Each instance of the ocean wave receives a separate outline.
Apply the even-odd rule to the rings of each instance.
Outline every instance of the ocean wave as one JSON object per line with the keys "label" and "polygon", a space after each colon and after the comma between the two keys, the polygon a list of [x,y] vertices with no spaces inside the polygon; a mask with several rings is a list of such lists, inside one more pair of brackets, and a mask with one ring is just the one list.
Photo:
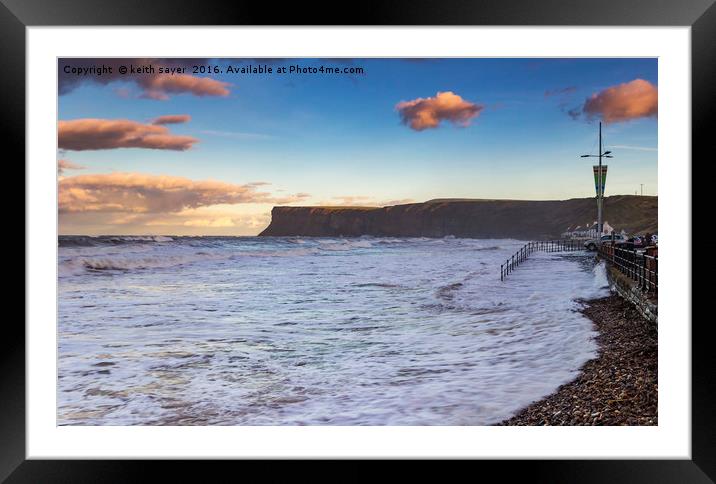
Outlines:
{"label": "ocean wave", "polygon": [[[73,246],[65,248],[61,251],[58,266],[59,277],[106,272],[126,272],[135,270],[160,269],[207,261],[218,261],[245,258],[292,258],[316,255],[322,251],[317,247],[295,246],[291,248],[279,247],[267,247],[264,251],[246,247],[236,250],[231,246],[220,247],[196,245],[179,246],[173,245],[164,246],[137,245],[118,248],[110,246]],[[342,250],[328,248],[327,250]]]}
{"label": "ocean wave", "polygon": [[345,251],[354,249],[359,248],[370,248],[374,246],[370,241],[363,239],[350,239],[348,240],[339,241],[333,240],[328,240],[319,242],[319,246],[321,250],[334,251]]}
{"label": "ocean wave", "polygon": [[316,248],[295,248],[297,249],[279,250],[258,251],[244,252],[236,256],[251,257],[297,257],[313,255],[317,254],[320,251]]}
{"label": "ocean wave", "polygon": [[609,282],[607,277],[606,264],[601,260],[598,264],[596,264],[592,271],[594,276],[593,283],[593,288],[596,290],[604,289],[609,287]]}
{"label": "ocean wave", "polygon": [[134,270],[156,269],[167,268],[208,260],[219,260],[232,258],[233,254],[221,254],[201,252],[189,254],[156,255],[152,256],[121,255],[88,257],[75,257],[61,261],[58,266],[59,277],[75,275],[88,272],[115,271],[124,272]]}
{"label": "ocean wave", "polygon": [[175,239],[171,237],[158,235],[156,236],[58,236],[58,247],[94,247],[112,245],[132,244],[141,243],[158,243],[171,242]]}

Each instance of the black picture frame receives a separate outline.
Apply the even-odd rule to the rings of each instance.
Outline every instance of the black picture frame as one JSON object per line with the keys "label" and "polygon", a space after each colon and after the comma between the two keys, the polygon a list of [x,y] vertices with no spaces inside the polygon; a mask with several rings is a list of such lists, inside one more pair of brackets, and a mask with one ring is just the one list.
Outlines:
{"label": "black picture frame", "polygon": [[[303,3],[283,3],[280,7],[269,2],[224,1],[206,0],[195,2],[175,0],[0,0],[0,83],[2,95],[1,121],[6,145],[17,161],[25,156],[25,29],[30,26],[193,25],[457,25],[691,26],[692,57],[692,159],[700,159],[698,183],[706,184],[713,178],[701,170],[713,170],[714,136],[707,125],[716,110],[716,7],[713,0],[530,0],[430,1],[424,0],[370,1],[336,4],[334,9]],[[606,461],[480,461],[480,466],[494,468],[504,480],[520,476],[536,482],[650,482],[714,482],[716,478],[716,432],[714,424],[716,385],[713,344],[708,336],[710,317],[692,323],[692,460]],[[186,474],[189,463],[109,460],[105,461],[25,460],[25,329],[17,319],[7,317],[3,325],[4,335],[0,340],[0,482],[131,482],[147,480],[152,470],[160,470],[167,481],[171,474]],[[226,472],[231,462],[194,462],[201,466],[203,481]],[[692,301],[706,301],[713,284],[696,284],[695,280],[682,282],[693,286]],[[693,199],[693,220],[711,220],[704,207]],[[713,256],[698,261],[698,272],[713,273]],[[689,160],[677,160],[688,170],[696,166]],[[714,241],[706,241],[706,249],[716,248]],[[703,192],[694,186],[691,193]]]}

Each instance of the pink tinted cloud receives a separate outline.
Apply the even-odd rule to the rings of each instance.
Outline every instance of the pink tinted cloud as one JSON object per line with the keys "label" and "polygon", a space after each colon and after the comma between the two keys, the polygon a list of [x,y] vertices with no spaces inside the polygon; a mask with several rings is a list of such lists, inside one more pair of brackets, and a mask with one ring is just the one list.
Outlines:
{"label": "pink tinted cloud", "polygon": [[658,87],[647,81],[640,78],[629,82],[610,87],[594,94],[585,101],[582,111],[589,118],[600,117],[606,123],[620,122],[645,117],[653,117],[658,115]]}
{"label": "pink tinted cloud", "polygon": [[187,114],[182,114],[180,115],[166,115],[160,116],[152,120],[152,124],[156,125],[177,124],[187,123],[191,120],[191,116]]}
{"label": "pink tinted cloud", "polygon": [[72,162],[66,159],[59,159],[58,162],[58,174],[61,175],[67,170],[75,170],[84,169],[85,167]]}
{"label": "pink tinted cloud", "polygon": [[169,94],[190,93],[199,97],[210,96],[228,96],[230,92],[228,89],[229,83],[205,77],[202,78],[186,74],[173,75],[171,74],[159,74],[138,79],[138,84],[144,88],[143,97],[159,100],[168,100]]}
{"label": "pink tinted cloud", "polygon": [[87,118],[58,122],[58,143],[59,149],[73,150],[77,151],[125,148],[140,148],[184,151],[192,147],[199,140],[193,137],[174,135],[170,133],[168,127],[151,124],[144,124],[129,120],[121,119],[115,120]]}
{"label": "pink tinted cloud", "polygon": [[404,101],[397,104],[396,109],[401,117],[401,121],[413,130],[420,131],[430,128],[437,128],[442,121],[449,121],[458,126],[468,126],[473,119],[480,115],[485,106],[467,101],[460,96],[450,91],[436,93],[436,97],[420,98],[409,101]]}
{"label": "pink tinted cloud", "polygon": [[170,213],[214,205],[223,204],[258,203],[290,203],[306,199],[308,194],[299,194],[282,197],[274,197],[269,193],[257,191],[254,184],[239,185],[212,180],[195,181],[187,178],[172,176],[159,176],[140,173],[112,173],[108,174],[84,175],[64,178],[59,181],[59,210],[64,213],[77,212]]}

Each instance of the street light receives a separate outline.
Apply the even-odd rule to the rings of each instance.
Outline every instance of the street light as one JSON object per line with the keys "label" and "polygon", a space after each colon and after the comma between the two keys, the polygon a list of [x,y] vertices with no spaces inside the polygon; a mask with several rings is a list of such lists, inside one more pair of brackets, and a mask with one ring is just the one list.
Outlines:
{"label": "street light", "polygon": [[597,225],[598,239],[601,240],[601,238],[603,227],[603,197],[604,187],[602,173],[602,158],[614,158],[611,155],[611,151],[602,151],[602,124],[600,121],[599,126],[599,154],[595,155],[591,154],[580,155],[581,158],[598,157],[599,159],[597,183],[597,197],[598,219]]}

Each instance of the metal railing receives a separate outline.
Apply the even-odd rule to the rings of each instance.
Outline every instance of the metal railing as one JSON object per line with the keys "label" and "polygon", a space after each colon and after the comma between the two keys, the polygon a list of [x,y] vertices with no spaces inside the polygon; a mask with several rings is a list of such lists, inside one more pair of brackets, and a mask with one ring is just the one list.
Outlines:
{"label": "metal railing", "polygon": [[601,244],[598,249],[598,253],[601,258],[614,267],[627,277],[633,280],[642,291],[656,295],[658,294],[658,255],[650,255],[634,249],[628,249],[616,247],[610,244]]}
{"label": "metal railing", "polygon": [[501,275],[500,278],[502,282],[512,272],[518,267],[520,263],[525,261],[529,255],[537,251],[555,252],[581,250],[585,250],[582,240],[568,239],[566,240],[534,241],[527,243],[501,265],[500,271]]}

